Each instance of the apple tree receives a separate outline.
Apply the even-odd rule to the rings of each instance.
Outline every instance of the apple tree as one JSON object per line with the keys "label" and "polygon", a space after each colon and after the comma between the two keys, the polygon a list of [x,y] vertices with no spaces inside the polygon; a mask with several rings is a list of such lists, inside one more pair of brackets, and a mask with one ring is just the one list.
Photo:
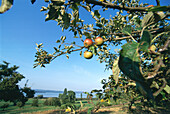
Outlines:
{"label": "apple tree", "polygon": [[[73,37],[68,39],[71,43],[67,43],[66,36],[62,36],[56,40],[57,45],[54,49],[54,53],[48,53],[44,48],[42,43],[37,45],[37,51],[35,57],[36,57],[35,61],[34,68],[38,66],[43,67],[47,64],[49,64],[58,57],[64,55],[69,59],[69,54],[76,51],[80,51],[80,57],[84,52],[85,58],[89,59],[92,58],[92,55],[97,56],[100,63],[105,62],[106,64],[106,69],[113,69],[113,74],[109,83],[122,84],[124,88],[131,86],[135,86],[145,98],[160,101],[167,101],[170,90],[169,83],[169,58],[170,28],[169,22],[170,10],[170,6],[161,6],[160,2],[159,0],[155,0],[156,6],[150,5],[143,0],[74,0],[45,0],[48,6],[42,6],[41,12],[46,12],[46,16],[45,21],[53,20],[57,22],[57,25],[61,27],[62,31],[68,30],[74,33]],[[93,23],[88,23],[88,20],[83,20],[81,17],[82,10],[86,10],[95,22]],[[13,0],[1,0],[4,1],[0,8],[4,12],[11,7]],[[121,51],[116,51],[114,50],[115,46],[121,46]],[[85,39],[90,39],[96,43],[83,43],[87,40]],[[82,46],[74,40],[75,39],[80,39],[82,42]],[[109,18],[105,17],[104,13],[113,14]],[[31,0],[32,4],[37,0]],[[109,86],[110,89],[114,87],[115,86]],[[4,7],[8,5],[8,8]],[[103,40],[97,40],[98,38]],[[124,78],[127,81],[123,81]],[[105,88],[108,87],[108,83]]]}

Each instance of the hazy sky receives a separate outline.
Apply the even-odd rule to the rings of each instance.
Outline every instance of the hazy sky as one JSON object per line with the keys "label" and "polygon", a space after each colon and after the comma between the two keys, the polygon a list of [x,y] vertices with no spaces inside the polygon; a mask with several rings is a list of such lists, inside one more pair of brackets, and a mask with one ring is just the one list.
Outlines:
{"label": "hazy sky", "polygon": [[[55,59],[50,65],[46,65],[46,68],[42,68],[38,67],[34,69],[33,68],[35,57],[36,49],[36,43],[43,43],[46,50],[53,53],[53,47],[56,46],[56,41],[63,35],[67,36],[68,41],[73,40],[78,41],[82,45],[83,45],[78,39],[74,39],[72,33],[67,31],[62,32],[60,27],[58,27],[56,21],[51,21],[45,22],[45,17],[44,12],[40,12],[41,6],[47,6],[47,3],[44,2],[44,0],[37,0],[34,5],[30,4],[30,0],[14,0],[14,6],[10,10],[5,13],[0,15],[0,63],[4,60],[8,62],[12,65],[16,65],[20,67],[18,71],[25,76],[25,79],[21,81],[20,85],[23,86],[28,78],[29,80],[28,86],[30,86],[34,89],[62,90],[66,87],[68,90],[81,91],[89,91],[93,89],[98,89],[102,86],[100,82],[103,78],[107,78],[113,72],[109,71],[104,71],[105,67],[105,64],[100,64],[96,57],[94,57],[90,60],[87,60],[79,56],[79,51],[77,54],[76,52],[71,54],[69,60],[65,56],[61,56]],[[87,12],[82,10],[80,15],[82,19],[83,19],[89,23],[93,23],[94,21]],[[169,4],[168,0],[162,0],[160,5],[167,5]],[[151,4],[155,5],[156,2],[151,0],[144,0]],[[103,16],[109,17],[110,13],[104,13]],[[112,11],[111,15],[115,15],[116,11]]]}

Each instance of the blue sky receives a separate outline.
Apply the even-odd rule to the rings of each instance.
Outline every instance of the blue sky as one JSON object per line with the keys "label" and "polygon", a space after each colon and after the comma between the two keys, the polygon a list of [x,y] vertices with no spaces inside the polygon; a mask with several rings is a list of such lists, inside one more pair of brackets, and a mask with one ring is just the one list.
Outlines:
{"label": "blue sky", "polygon": [[[96,57],[94,57],[90,60],[87,60],[79,56],[79,52],[71,53],[69,61],[65,56],[61,56],[54,60],[51,64],[46,66],[46,68],[42,68],[38,67],[34,69],[33,68],[36,50],[36,43],[43,43],[46,50],[53,53],[53,47],[56,46],[56,40],[60,38],[62,35],[66,35],[68,39],[74,40],[80,42],[76,39],[72,38],[73,34],[67,31],[62,32],[60,27],[58,27],[56,21],[51,21],[45,22],[45,17],[44,12],[40,12],[41,6],[48,6],[43,0],[37,0],[34,5],[30,4],[30,0],[14,0],[14,6],[10,10],[0,16],[0,63],[4,60],[8,62],[12,65],[17,65],[20,67],[18,71],[26,77],[25,79],[21,81],[20,85],[23,86],[28,78],[29,80],[28,86],[30,86],[34,89],[62,90],[66,87],[68,90],[81,91],[89,91],[93,89],[98,89],[102,86],[100,82],[103,78],[107,78],[113,72],[109,71],[104,71],[105,67],[105,64],[100,64]],[[88,23],[94,22],[86,11],[82,11],[81,15],[80,13],[81,18],[87,21],[88,19]],[[165,2],[161,2],[161,5],[165,5],[169,4],[168,0],[162,0]],[[155,5],[155,2],[148,0],[144,0],[151,4]],[[105,13],[104,16],[109,17],[110,13]],[[112,15],[117,12],[113,11]]]}

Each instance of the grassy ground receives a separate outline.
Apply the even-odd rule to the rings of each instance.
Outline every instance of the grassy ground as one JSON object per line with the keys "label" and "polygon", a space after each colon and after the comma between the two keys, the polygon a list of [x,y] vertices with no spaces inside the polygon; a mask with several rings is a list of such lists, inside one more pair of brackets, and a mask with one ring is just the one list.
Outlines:
{"label": "grassy ground", "polygon": [[[7,113],[9,114],[28,113],[38,112],[47,111],[47,112],[50,111],[60,110],[60,107],[50,106],[44,106],[43,104],[46,99],[39,99],[38,102],[38,107],[34,106],[31,106],[31,105],[33,101],[33,100],[31,97],[26,103],[24,107],[20,108],[17,106],[13,106],[13,103],[9,102],[5,102],[1,101],[0,104],[1,107],[4,103],[8,103],[9,105],[9,107],[4,110],[1,108],[0,109],[0,114],[7,114]],[[92,104],[88,104],[87,100],[82,100],[83,105],[84,103],[84,108],[91,107],[92,107]],[[81,100],[79,99],[78,98],[75,104],[76,107],[80,107],[81,105],[79,101]],[[98,102],[96,101],[98,100],[94,100],[94,103]]]}
{"label": "grassy ground", "polygon": [[[13,103],[7,102],[9,103],[9,107],[4,110],[4,112],[2,108],[0,108],[0,114],[16,114],[27,113],[36,114],[63,114],[65,110],[60,108],[61,107],[49,106],[44,106],[43,104],[46,99],[39,99],[39,103],[38,101],[39,106],[38,107],[32,106],[31,105],[33,101],[33,99],[29,99],[26,103],[24,107],[20,108],[16,106],[13,106]],[[155,108],[154,110],[152,109],[143,110],[141,107],[132,106],[133,111],[129,112],[128,107],[128,103],[127,103],[124,101],[119,100],[121,101],[116,102],[112,101],[112,105],[110,106],[102,107],[98,110],[95,112],[98,114],[120,114],[133,113],[138,114],[138,112],[142,113],[143,114],[150,114],[154,113],[159,114],[159,113],[170,114],[170,110],[165,108]],[[77,99],[76,103],[75,104],[76,107],[80,107],[81,106],[80,102],[81,100],[84,106],[82,106],[84,107],[77,110],[75,111],[78,112],[81,114],[87,114],[87,112],[89,108],[95,106],[91,103],[89,104],[87,100],[83,99],[84,100]],[[98,102],[95,98],[95,100],[93,100],[94,105],[95,104]],[[5,103],[5,102],[0,101],[0,106]],[[169,107],[170,105],[169,106],[166,107]]]}
{"label": "grassy ground", "polygon": [[[2,107],[1,109],[0,107],[0,114],[4,114],[2,113],[6,114],[6,113],[10,114],[23,113],[30,112],[41,111],[50,110],[54,110],[59,109],[59,107],[49,106],[44,106],[43,103],[45,99],[39,99],[39,103],[38,101],[39,106],[38,107],[32,106],[31,106],[33,99],[29,99],[26,103],[24,107],[20,108],[16,106],[13,106],[13,103],[7,102],[9,103],[9,107],[7,108],[3,111]],[[6,103],[2,101],[0,102],[0,106],[2,106],[2,104]]]}

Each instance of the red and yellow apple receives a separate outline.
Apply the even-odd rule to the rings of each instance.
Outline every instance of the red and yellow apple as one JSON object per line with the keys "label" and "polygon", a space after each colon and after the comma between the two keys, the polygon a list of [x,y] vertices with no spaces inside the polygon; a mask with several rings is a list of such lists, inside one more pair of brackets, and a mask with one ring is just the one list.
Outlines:
{"label": "red and yellow apple", "polygon": [[98,36],[95,40],[95,44],[98,46],[101,46],[102,45],[104,41],[103,38],[99,37]]}
{"label": "red and yellow apple", "polygon": [[88,51],[85,51],[84,54],[84,58],[89,59],[91,59],[93,57],[93,53]]}
{"label": "red and yellow apple", "polygon": [[86,48],[92,45],[93,45],[93,41],[90,39],[85,39],[84,41],[84,45]]}

